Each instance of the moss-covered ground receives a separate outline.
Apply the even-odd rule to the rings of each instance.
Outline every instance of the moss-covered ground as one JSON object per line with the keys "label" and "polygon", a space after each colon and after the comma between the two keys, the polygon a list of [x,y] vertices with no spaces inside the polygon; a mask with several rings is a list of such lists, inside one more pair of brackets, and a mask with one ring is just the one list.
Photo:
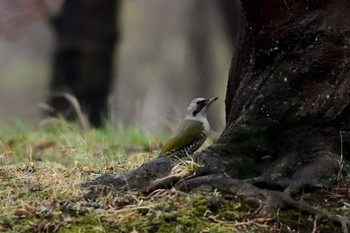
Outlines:
{"label": "moss-covered ground", "polygon": [[[108,172],[121,173],[135,168],[156,156],[159,149],[159,142],[164,140],[162,136],[152,137],[133,127],[110,126],[105,129],[83,131],[74,126],[58,120],[51,120],[34,129],[17,123],[0,129],[0,232],[133,232],[209,232],[340,232],[340,227],[328,220],[306,215],[297,211],[285,210],[278,210],[270,217],[256,219],[251,217],[254,210],[245,206],[236,196],[228,196],[212,190],[198,190],[192,193],[183,193],[174,189],[166,190],[157,190],[147,195],[133,191],[123,192],[101,190],[101,195],[88,196],[79,184]],[[350,188],[342,186],[329,189],[323,189],[303,194],[300,199],[315,206],[350,217]]]}

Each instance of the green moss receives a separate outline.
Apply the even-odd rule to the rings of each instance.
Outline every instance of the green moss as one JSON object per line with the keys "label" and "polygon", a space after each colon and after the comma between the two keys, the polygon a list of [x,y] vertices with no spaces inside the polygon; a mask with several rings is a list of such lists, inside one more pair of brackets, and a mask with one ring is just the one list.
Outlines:
{"label": "green moss", "polygon": [[[235,232],[234,228],[217,224],[210,220],[210,218],[215,218],[221,221],[238,221],[242,220],[242,211],[240,203],[230,200],[223,200],[221,207],[217,213],[212,213],[208,207],[208,201],[213,197],[210,195],[196,195],[184,206],[180,209],[172,208],[179,204],[176,202],[173,203],[164,210],[163,217],[154,222],[158,229],[154,232],[174,232],[178,231],[185,232],[211,232],[218,233]],[[168,212],[165,210],[170,210]]]}
{"label": "green moss", "polygon": [[69,222],[61,226],[58,232],[61,233],[79,233],[98,232],[106,232],[104,226],[102,225],[99,217],[93,214],[89,214],[74,219],[72,222]]}
{"label": "green moss", "polygon": [[233,177],[242,179],[251,177],[255,176],[259,174],[259,168],[256,164],[256,161],[261,159],[263,156],[270,155],[274,154],[274,149],[269,137],[266,133],[254,130],[242,129],[235,129],[231,134],[223,136],[221,146],[215,148],[219,154],[223,157],[228,157],[229,160],[236,160],[231,163],[229,174]]}
{"label": "green moss", "polygon": [[[221,151],[219,151],[220,155],[225,156],[232,156],[232,154],[245,154],[252,158],[263,155],[270,154],[273,149],[273,146],[270,140],[268,135],[263,131],[255,130],[240,129],[236,129],[229,135],[224,136],[223,141],[225,146],[220,147]],[[230,143],[224,143],[229,141]]]}
{"label": "green moss", "polygon": [[186,203],[187,204],[180,209],[177,209],[176,206],[178,202],[177,201],[172,203],[164,209],[163,217],[158,219],[155,223],[157,226],[157,232],[175,232],[178,230],[185,232],[200,232],[200,230],[209,226],[207,222],[203,218],[205,213],[208,209],[206,205],[208,198],[206,197],[197,197],[192,200]]}
{"label": "green moss", "polygon": [[14,216],[11,214],[6,214],[8,215],[0,216],[0,225],[6,226],[10,225],[13,220],[14,222]]}
{"label": "green moss", "polygon": [[245,214],[241,207],[242,207],[240,202],[238,202],[226,200],[224,203],[223,207],[217,215],[218,218],[222,220],[231,221],[236,221],[245,217]]}
{"label": "green moss", "polygon": [[146,233],[150,232],[154,232],[152,223],[150,218],[143,216],[144,215],[137,210],[131,210],[133,211],[129,212],[119,215],[121,217],[119,222],[114,220],[117,220],[111,217],[107,218],[102,218],[101,220],[106,231],[107,232],[131,232],[134,230],[141,233],[142,232]]}

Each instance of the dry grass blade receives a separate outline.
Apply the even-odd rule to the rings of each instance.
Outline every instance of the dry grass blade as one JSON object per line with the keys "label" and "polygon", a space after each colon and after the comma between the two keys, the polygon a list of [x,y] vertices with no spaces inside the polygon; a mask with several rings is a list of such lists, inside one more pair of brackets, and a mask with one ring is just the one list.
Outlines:
{"label": "dry grass blade", "polygon": [[174,166],[169,176],[184,177],[191,175],[200,167],[202,166],[192,160],[181,160],[179,163]]}

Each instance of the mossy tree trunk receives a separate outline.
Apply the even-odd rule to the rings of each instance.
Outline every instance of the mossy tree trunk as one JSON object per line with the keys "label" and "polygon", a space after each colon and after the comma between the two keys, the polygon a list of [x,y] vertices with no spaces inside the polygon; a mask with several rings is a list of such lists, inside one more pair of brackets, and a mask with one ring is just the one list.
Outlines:
{"label": "mossy tree trunk", "polygon": [[350,40],[350,2],[345,0],[320,0],[279,1],[275,0],[259,2],[247,0],[242,2],[244,16],[236,56],[232,63],[227,89],[226,104],[227,126],[218,143],[215,147],[221,156],[236,160],[232,169],[236,176],[245,177],[260,176],[255,181],[274,183],[290,191],[301,184],[308,184],[331,178],[339,169],[340,153],[348,157],[347,150],[341,151],[342,146],[341,133],[345,136],[349,126],[348,122],[350,97]]}
{"label": "mossy tree trunk", "polygon": [[[182,190],[190,190],[202,185],[208,185],[221,191],[233,193],[244,198],[255,199],[262,207],[257,211],[257,215],[265,215],[273,209],[287,206],[291,208],[301,209],[312,214],[321,213],[311,207],[296,203],[291,198],[291,194],[297,194],[302,188],[329,183],[342,173],[347,165],[344,161],[349,151],[350,81],[350,2],[346,0],[298,0],[288,1],[272,0],[264,1],[242,0],[242,19],[236,51],[232,63],[227,87],[226,106],[227,125],[219,140],[210,147],[191,156],[188,161],[193,160],[202,165],[193,171],[182,175],[171,173],[174,167],[185,162],[174,159],[159,158],[146,163],[138,169],[122,175],[108,174],[83,185],[88,187],[100,184],[114,187],[121,190],[129,188],[150,191],[160,187],[174,186]],[[341,221],[346,233],[346,220],[332,216],[332,220]]]}

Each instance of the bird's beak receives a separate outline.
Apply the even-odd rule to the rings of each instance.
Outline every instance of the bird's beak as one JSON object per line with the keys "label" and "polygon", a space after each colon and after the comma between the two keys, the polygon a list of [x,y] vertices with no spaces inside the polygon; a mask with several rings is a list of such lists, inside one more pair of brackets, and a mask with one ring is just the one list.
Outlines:
{"label": "bird's beak", "polygon": [[207,105],[209,105],[218,99],[218,97],[213,98],[207,99],[206,104]]}

